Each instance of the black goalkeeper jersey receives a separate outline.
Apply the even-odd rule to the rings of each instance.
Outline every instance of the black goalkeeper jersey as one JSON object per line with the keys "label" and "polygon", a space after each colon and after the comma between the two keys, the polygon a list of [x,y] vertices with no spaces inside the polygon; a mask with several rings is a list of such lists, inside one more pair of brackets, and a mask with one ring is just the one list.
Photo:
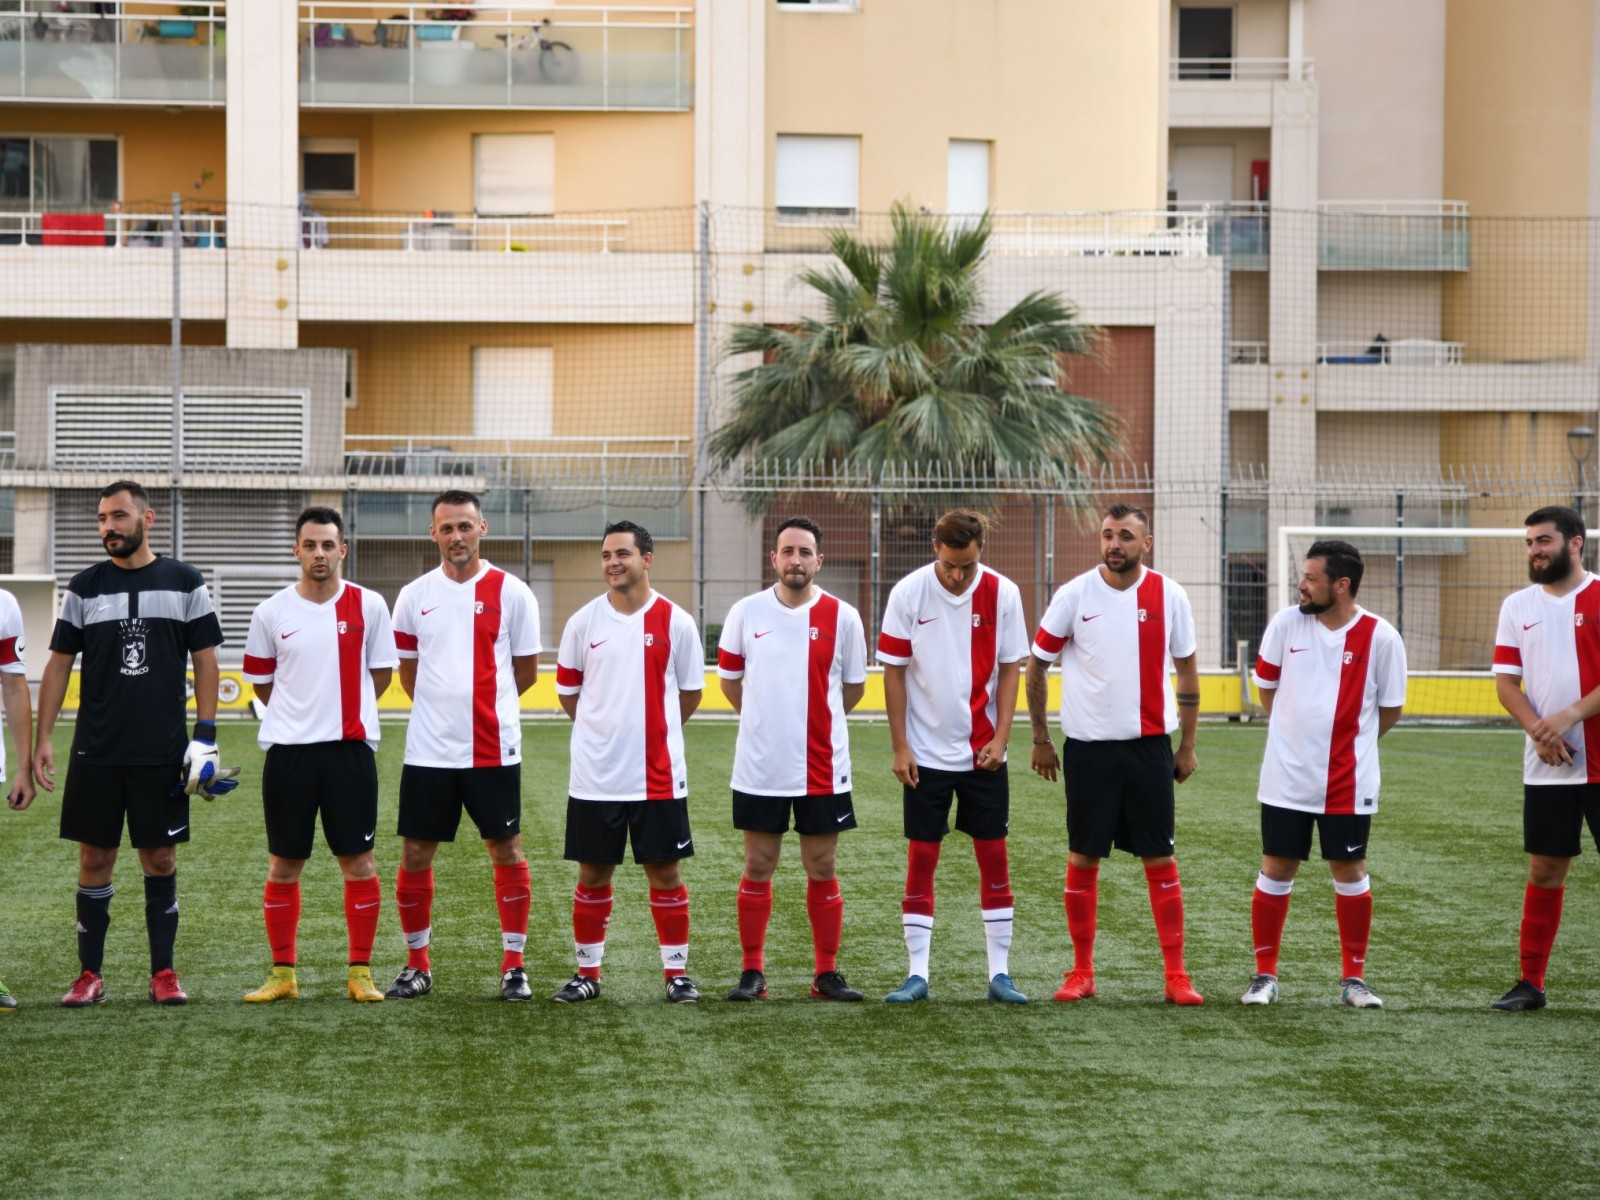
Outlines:
{"label": "black goalkeeper jersey", "polygon": [[107,560],[83,570],[71,579],[51,641],[51,651],[82,656],[78,714],[72,752],[75,759],[114,765],[178,765],[187,746],[187,674],[190,652],[220,645],[224,638],[201,572],[174,559],[158,556],[151,564],[129,571]]}

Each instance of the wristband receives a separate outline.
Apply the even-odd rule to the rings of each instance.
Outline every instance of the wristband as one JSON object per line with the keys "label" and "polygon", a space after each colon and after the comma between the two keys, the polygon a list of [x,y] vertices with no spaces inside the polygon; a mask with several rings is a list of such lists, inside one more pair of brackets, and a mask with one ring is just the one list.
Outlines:
{"label": "wristband", "polygon": [[193,740],[216,744],[216,725],[214,720],[197,720],[194,727]]}
{"label": "wristband", "polygon": [[1035,746],[1053,746],[1053,741],[1048,738],[1043,740],[1034,740],[1032,744]]}

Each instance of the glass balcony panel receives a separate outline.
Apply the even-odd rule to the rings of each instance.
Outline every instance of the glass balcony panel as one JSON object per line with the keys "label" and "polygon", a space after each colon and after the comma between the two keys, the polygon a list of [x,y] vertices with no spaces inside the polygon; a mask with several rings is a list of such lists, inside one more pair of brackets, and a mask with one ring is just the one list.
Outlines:
{"label": "glass balcony panel", "polygon": [[170,5],[129,3],[106,15],[17,13],[0,8],[0,99],[221,105],[225,98],[225,9],[221,3],[208,6],[206,14],[183,20],[160,19],[157,10],[170,11]]}

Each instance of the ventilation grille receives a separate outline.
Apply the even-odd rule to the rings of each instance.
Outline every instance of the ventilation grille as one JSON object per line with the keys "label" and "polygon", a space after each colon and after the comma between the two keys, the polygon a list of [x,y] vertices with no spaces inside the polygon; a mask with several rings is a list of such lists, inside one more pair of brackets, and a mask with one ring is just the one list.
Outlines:
{"label": "ventilation grille", "polygon": [[[305,390],[217,391],[184,391],[184,443],[183,466],[184,472],[300,472],[308,468],[310,395]],[[58,470],[93,470],[126,473],[169,471],[173,456],[171,393],[135,389],[117,390],[55,388],[50,395],[51,466]]]}

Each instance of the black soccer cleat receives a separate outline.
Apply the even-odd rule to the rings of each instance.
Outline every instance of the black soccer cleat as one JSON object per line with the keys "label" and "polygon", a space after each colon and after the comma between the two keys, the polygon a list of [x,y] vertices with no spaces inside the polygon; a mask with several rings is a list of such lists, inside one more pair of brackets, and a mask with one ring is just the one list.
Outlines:
{"label": "black soccer cleat", "polygon": [[687,975],[678,975],[667,979],[665,990],[668,1001],[675,1004],[696,1003],[701,999],[701,995],[696,985]]}
{"label": "black soccer cleat", "polygon": [[1520,979],[1505,995],[1490,1005],[1492,1010],[1511,1012],[1530,1011],[1541,1009],[1547,1005],[1546,993],[1525,979]]}
{"label": "black soccer cleat", "polygon": [[766,999],[768,995],[767,985],[763,973],[755,969],[746,969],[741,974],[738,984],[727,995],[726,1000],[748,1002]]}
{"label": "black soccer cleat", "polygon": [[849,987],[842,975],[835,970],[821,972],[817,975],[811,987],[810,994],[812,998],[844,1002],[858,1002],[864,999],[863,994],[859,991]]}
{"label": "black soccer cleat", "polygon": [[524,968],[514,967],[504,972],[501,987],[501,997],[507,1001],[525,1001],[531,999],[532,994]]}
{"label": "black soccer cleat", "polygon": [[579,1003],[597,998],[600,993],[600,980],[579,974],[575,976],[560,988],[551,998],[554,1002],[567,1003]]}
{"label": "black soccer cleat", "polygon": [[384,993],[387,999],[408,1000],[423,997],[431,991],[433,981],[430,973],[408,965],[401,970],[393,983]]}

